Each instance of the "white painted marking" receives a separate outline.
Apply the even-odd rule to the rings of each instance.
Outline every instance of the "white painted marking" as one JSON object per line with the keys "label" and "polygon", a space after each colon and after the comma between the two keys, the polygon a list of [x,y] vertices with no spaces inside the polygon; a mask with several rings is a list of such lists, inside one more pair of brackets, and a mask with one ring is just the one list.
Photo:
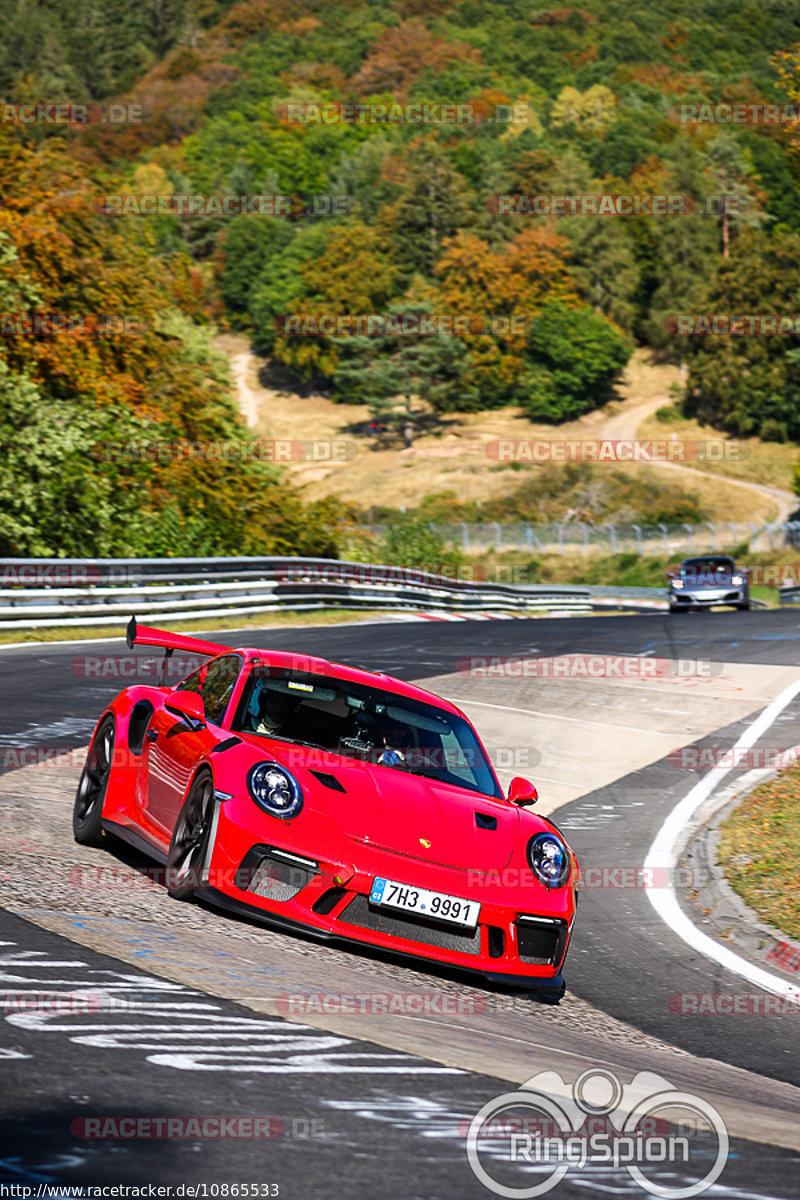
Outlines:
{"label": "white painted marking", "polygon": [[[0,970],[0,980],[23,985],[27,991],[34,982],[53,995],[55,980],[41,970],[48,965],[61,971],[67,966],[95,978],[84,980],[57,980],[60,985],[71,983],[73,996],[78,986],[90,988],[100,1003],[99,1009],[65,1015],[57,1010],[31,1009],[2,1014],[8,1023],[24,1030],[66,1034],[74,1043],[103,1049],[140,1051],[154,1064],[182,1070],[252,1072],[257,1073],[462,1074],[459,1069],[440,1066],[406,1054],[389,1053],[381,1048],[344,1050],[355,1045],[353,1040],[279,1018],[261,1018],[227,1015],[203,995],[181,985],[148,976],[133,976],[106,970],[92,971],[84,960],[49,960],[43,952],[18,950],[11,942],[0,962],[28,970],[24,975]],[[30,1056],[0,1049],[0,1058]],[[108,1007],[116,1008],[113,1019],[108,1021]],[[161,997],[144,994],[160,990]]]}
{"label": "white painted marking", "polygon": [[[800,995],[800,988],[749,962],[700,931],[682,910],[672,888],[648,888],[647,896],[658,915],[688,945],[725,968],[766,991],[783,996]],[[694,815],[732,768],[716,767],[700,780],[667,817],[650,848],[643,869],[666,869],[668,879],[677,864],[676,845]],[[800,691],[800,678],[782,691],[745,730],[732,749],[731,758],[739,748],[749,749],[763,736]]]}
{"label": "white painted marking", "polygon": [[[418,1064],[404,1054],[387,1054],[351,1052],[337,1054],[292,1055],[283,1060],[253,1059],[241,1064],[232,1064],[229,1059],[211,1054],[152,1055],[148,1060],[156,1064],[186,1070],[195,1070],[258,1073],[311,1073],[315,1075],[337,1073],[422,1074],[461,1074],[460,1069]],[[384,1064],[390,1059],[401,1060],[399,1066],[388,1066]],[[214,1061],[215,1056],[223,1059],[218,1063]],[[363,1060],[376,1060],[369,1063]]]}
{"label": "white painted marking", "polygon": [[[582,725],[598,725],[605,728],[625,730],[653,736],[655,730],[597,721],[588,720],[582,717],[578,718],[566,716],[549,711],[537,710],[477,701],[471,698],[454,699],[448,698],[449,702],[457,706],[462,705],[486,707],[503,711],[523,713],[527,715],[541,716],[554,720],[578,723]],[[662,734],[665,737],[674,735]]]}

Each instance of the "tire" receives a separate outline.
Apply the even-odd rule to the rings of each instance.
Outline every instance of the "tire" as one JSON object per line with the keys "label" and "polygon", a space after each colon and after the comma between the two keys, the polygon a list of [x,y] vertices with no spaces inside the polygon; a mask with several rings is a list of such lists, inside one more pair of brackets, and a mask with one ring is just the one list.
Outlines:
{"label": "tire", "polygon": [[738,604],[735,606],[738,611],[750,611],[751,605],[749,601]]}
{"label": "tire", "polygon": [[73,832],[75,840],[79,844],[98,847],[104,844],[105,838],[102,827],[102,812],[109,781],[115,745],[115,723],[113,717],[107,716],[101,723],[89,747],[86,762],[78,784],[73,811]]}
{"label": "tire", "polygon": [[183,901],[192,899],[201,882],[200,875],[208,844],[213,808],[214,787],[211,775],[204,769],[193,781],[177,819],[169,848],[166,873],[167,891],[172,898]]}

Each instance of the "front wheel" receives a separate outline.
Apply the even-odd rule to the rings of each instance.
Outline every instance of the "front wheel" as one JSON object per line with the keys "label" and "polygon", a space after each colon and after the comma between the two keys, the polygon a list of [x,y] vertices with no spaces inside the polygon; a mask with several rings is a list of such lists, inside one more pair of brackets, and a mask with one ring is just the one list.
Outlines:
{"label": "front wheel", "polygon": [[178,900],[190,900],[201,883],[200,875],[208,844],[213,806],[213,782],[208,772],[202,772],[193,782],[178,816],[168,852],[166,878],[168,894]]}
{"label": "front wheel", "polygon": [[113,717],[108,716],[101,723],[89,747],[87,758],[78,786],[73,811],[73,832],[75,840],[80,844],[98,847],[103,844],[104,838],[102,827],[102,810],[110,776],[115,744],[115,725]]}

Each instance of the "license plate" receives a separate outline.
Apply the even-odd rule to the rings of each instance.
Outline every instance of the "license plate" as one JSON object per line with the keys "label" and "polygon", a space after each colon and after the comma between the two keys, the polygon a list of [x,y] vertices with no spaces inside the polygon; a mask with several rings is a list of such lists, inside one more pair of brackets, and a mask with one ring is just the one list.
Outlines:
{"label": "license plate", "polygon": [[373,882],[370,897],[371,903],[382,906],[411,912],[424,916],[475,929],[480,911],[480,906],[478,902],[403,884],[392,880],[376,877]]}

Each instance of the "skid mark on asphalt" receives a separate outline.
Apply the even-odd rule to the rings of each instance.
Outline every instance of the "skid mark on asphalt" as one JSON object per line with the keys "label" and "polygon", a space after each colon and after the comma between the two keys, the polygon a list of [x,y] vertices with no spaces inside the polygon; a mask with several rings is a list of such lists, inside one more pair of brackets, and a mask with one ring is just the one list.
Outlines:
{"label": "skid mark on asphalt", "polygon": [[18,949],[16,943],[4,943],[6,950],[0,954],[0,1001],[8,1023],[30,1032],[65,1034],[73,1043],[101,1049],[139,1051],[152,1064],[180,1070],[269,1074],[325,1074],[454,1075],[462,1072],[401,1053],[395,1053],[278,1018],[255,1018],[232,1015],[198,992],[160,978],[91,968],[83,959],[51,959],[43,952]]}

